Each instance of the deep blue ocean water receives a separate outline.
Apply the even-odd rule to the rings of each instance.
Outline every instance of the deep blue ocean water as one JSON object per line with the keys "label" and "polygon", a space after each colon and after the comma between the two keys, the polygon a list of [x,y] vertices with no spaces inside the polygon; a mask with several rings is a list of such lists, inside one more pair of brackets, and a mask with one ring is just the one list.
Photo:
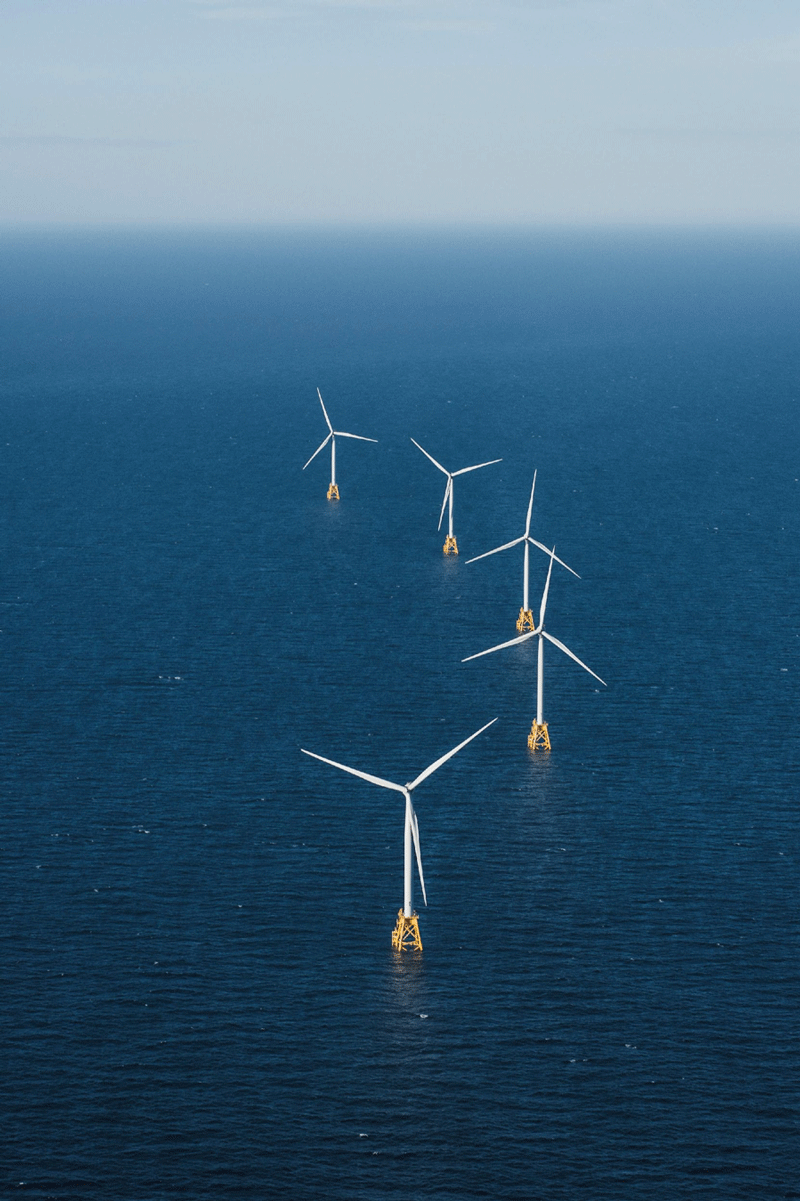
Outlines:
{"label": "deep blue ocean water", "polygon": [[[2,693],[2,1181],[4,1195],[62,1199],[473,1198],[610,1201],[659,1198],[800,1198],[798,783],[800,240],[795,234],[680,233],[5,233],[0,241],[0,433]],[[548,646],[544,705],[554,749],[532,756],[525,745],[536,702],[533,642],[463,665],[462,658],[513,636],[521,589],[521,549],[466,565],[466,559],[522,534],[533,469],[539,470],[532,530],[582,575],[553,571],[547,626],[608,683],[606,689]],[[300,746],[402,784],[493,716],[500,720],[415,792],[430,907],[420,910],[424,952],[397,957],[389,938],[402,893],[402,799],[302,756]],[[502,456],[502,463],[457,480],[455,524],[461,556],[445,559],[436,528],[445,480],[411,443],[411,435],[451,469]],[[300,468],[325,435],[318,385],[336,427],[379,440],[337,443],[340,503],[327,503],[328,452]],[[532,558],[532,602],[537,608],[548,560]]]}

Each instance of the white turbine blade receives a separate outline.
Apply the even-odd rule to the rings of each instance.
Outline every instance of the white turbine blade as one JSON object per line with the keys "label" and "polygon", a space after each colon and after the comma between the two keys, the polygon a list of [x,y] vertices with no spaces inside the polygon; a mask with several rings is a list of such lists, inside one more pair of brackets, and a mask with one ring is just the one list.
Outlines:
{"label": "white turbine blade", "polygon": [[331,760],[318,755],[301,747],[302,752],[321,761],[365,780],[379,786],[405,794],[403,787],[394,783]]}
{"label": "white turbine blade", "polygon": [[471,735],[457,746],[448,752],[428,767],[411,783],[406,786],[409,792],[415,788],[448,760],[461,750],[470,742],[495,722],[497,717]]}
{"label": "white turbine blade", "polygon": [[449,476],[451,474],[427,452],[413,438],[409,439],[415,444],[430,461],[434,463],[440,471]]}
{"label": "white turbine blade", "polygon": [[328,434],[328,435],[323,442],[314,453],[304,466],[303,471],[328,443],[333,436],[332,432]]}
{"label": "white turbine blade", "polygon": [[535,469],[533,480],[529,504],[527,514],[525,536],[528,537],[529,533],[532,513],[532,509],[537,472]]}
{"label": "white turbine blade", "polygon": [[483,467],[489,465],[502,461],[502,459],[490,461],[473,466],[465,468],[451,474],[455,476],[470,472]]}
{"label": "white turbine blade", "polygon": [[443,502],[440,515],[439,523],[437,528],[440,530],[448,499],[452,485],[452,478],[449,477],[445,490]]}
{"label": "white turbine blade", "polygon": [[414,845],[421,887],[425,904],[427,907],[427,900],[421,858],[418,818],[412,804],[411,809],[411,829]]}
{"label": "white turbine blade", "polygon": [[523,536],[499,547],[467,560],[466,563],[470,563],[510,548],[526,540]]}
{"label": "white turbine blade", "polygon": [[325,418],[327,424],[332,434],[333,432],[333,428],[323,402],[319,388],[317,388],[318,395],[322,408]]}
{"label": "white turbine blade", "polygon": [[561,642],[545,631],[541,631],[542,635],[559,648],[601,683],[607,687],[606,683]]}
{"label": "white turbine blade", "polygon": [[549,589],[553,563],[555,556],[554,546],[550,558],[550,564],[549,564],[545,587],[543,591],[540,609],[540,613],[539,630],[541,631],[543,627],[547,600]]}
{"label": "white turbine blade", "polygon": [[[540,542],[528,536],[527,540],[547,554],[549,557],[551,554],[551,549]],[[576,572],[559,558],[555,555],[555,561],[565,568],[578,578],[582,578]]]}
{"label": "white turbine blade", "polygon": [[341,431],[333,431],[336,436],[345,437],[351,438],[359,440],[364,440],[377,443],[378,440],[348,433]]}
{"label": "white turbine blade", "polygon": [[531,631],[518,637],[463,659],[462,662],[466,662],[488,654],[523,642],[535,636],[539,631]]}

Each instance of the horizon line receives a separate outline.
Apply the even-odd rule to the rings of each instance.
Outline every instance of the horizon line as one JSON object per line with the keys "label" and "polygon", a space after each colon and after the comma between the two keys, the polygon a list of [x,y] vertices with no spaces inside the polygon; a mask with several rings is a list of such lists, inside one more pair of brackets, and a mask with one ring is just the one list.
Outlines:
{"label": "horizon line", "polygon": [[93,231],[170,232],[379,232],[405,231],[462,233],[477,232],[623,232],[691,232],[800,232],[800,217],[793,219],[658,219],[607,218],[568,220],[521,218],[512,220],[480,218],[470,220],[377,218],[345,220],[332,219],[188,220],[136,220],[108,219],[83,221],[50,219],[5,219],[0,216],[0,232],[24,231],[85,232]]}

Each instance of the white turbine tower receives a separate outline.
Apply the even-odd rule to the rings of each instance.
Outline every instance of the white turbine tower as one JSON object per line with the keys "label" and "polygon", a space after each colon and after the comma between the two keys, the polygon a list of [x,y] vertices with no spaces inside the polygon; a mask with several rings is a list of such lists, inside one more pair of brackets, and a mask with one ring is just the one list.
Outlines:
{"label": "white turbine tower", "polygon": [[339,492],[335,474],[336,460],[336,437],[344,437],[374,442],[378,440],[340,431],[334,430],[324,405],[319,388],[317,388],[317,392],[325,419],[329,429],[328,435],[304,466],[303,471],[330,441],[331,445],[331,480],[327,494],[327,500],[340,500]]}
{"label": "white turbine tower", "polygon": [[429,766],[412,782],[403,786],[326,758],[301,748],[305,754],[378,786],[401,793],[405,799],[404,836],[404,903],[398,914],[397,923],[392,935],[392,945],[398,949],[422,949],[417,913],[413,910],[412,864],[412,841],[414,849],[424,901],[427,905],[421,857],[418,820],[411,801],[411,792],[440,767],[497,720],[493,719]]}
{"label": "white turbine tower", "polygon": [[[529,606],[529,546],[533,545],[549,555],[550,551],[545,545],[530,536],[530,529],[536,477],[535,470],[527,514],[525,530],[524,534],[515,540],[473,558],[466,562],[471,563],[522,543],[524,543],[523,588],[523,603],[516,624],[517,630],[521,633],[525,631],[534,632],[534,622],[532,612]],[[561,560],[556,557],[556,561],[578,578],[578,574]]]}
{"label": "white turbine tower", "polygon": [[554,549],[550,552],[550,563],[541,602],[538,627],[521,636],[462,660],[462,663],[502,649],[519,644],[535,636],[539,637],[537,671],[537,715],[528,738],[528,746],[533,751],[540,749],[547,750],[551,749],[547,723],[543,722],[543,706],[544,640],[546,639],[561,650],[605,686],[605,682],[560,641],[544,630],[545,613],[553,562],[556,558]]}
{"label": "white turbine tower", "polygon": [[453,527],[453,481],[455,477],[501,461],[501,459],[486,462],[450,473],[439,463],[412,437],[411,440],[441,472],[447,476],[447,481],[438,527],[440,531],[446,505],[449,499],[449,531],[443,549],[445,555],[452,553],[458,555],[458,550]]}

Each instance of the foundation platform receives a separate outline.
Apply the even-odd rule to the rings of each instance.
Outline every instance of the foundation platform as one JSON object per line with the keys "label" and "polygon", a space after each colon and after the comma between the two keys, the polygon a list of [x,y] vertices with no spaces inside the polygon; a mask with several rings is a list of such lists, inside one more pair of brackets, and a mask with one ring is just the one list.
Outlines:
{"label": "foundation platform", "polygon": [[532,610],[521,608],[519,614],[516,624],[517,631],[521,634],[528,632],[533,632],[535,628]]}
{"label": "foundation platform", "polygon": [[447,535],[443,550],[443,554],[448,555],[453,554],[458,555],[458,550],[455,536]]}
{"label": "foundation platform", "polygon": [[551,751],[551,746],[549,736],[547,723],[538,723],[534,720],[528,739],[528,748],[532,751],[542,750]]}
{"label": "foundation platform", "polygon": [[334,483],[331,483],[327,492],[327,500],[340,500],[338,485]]}
{"label": "foundation platform", "polygon": [[399,950],[422,950],[422,944],[419,929],[417,912],[415,912],[409,917],[405,916],[402,907],[398,912],[397,923],[392,934],[392,947]]}

